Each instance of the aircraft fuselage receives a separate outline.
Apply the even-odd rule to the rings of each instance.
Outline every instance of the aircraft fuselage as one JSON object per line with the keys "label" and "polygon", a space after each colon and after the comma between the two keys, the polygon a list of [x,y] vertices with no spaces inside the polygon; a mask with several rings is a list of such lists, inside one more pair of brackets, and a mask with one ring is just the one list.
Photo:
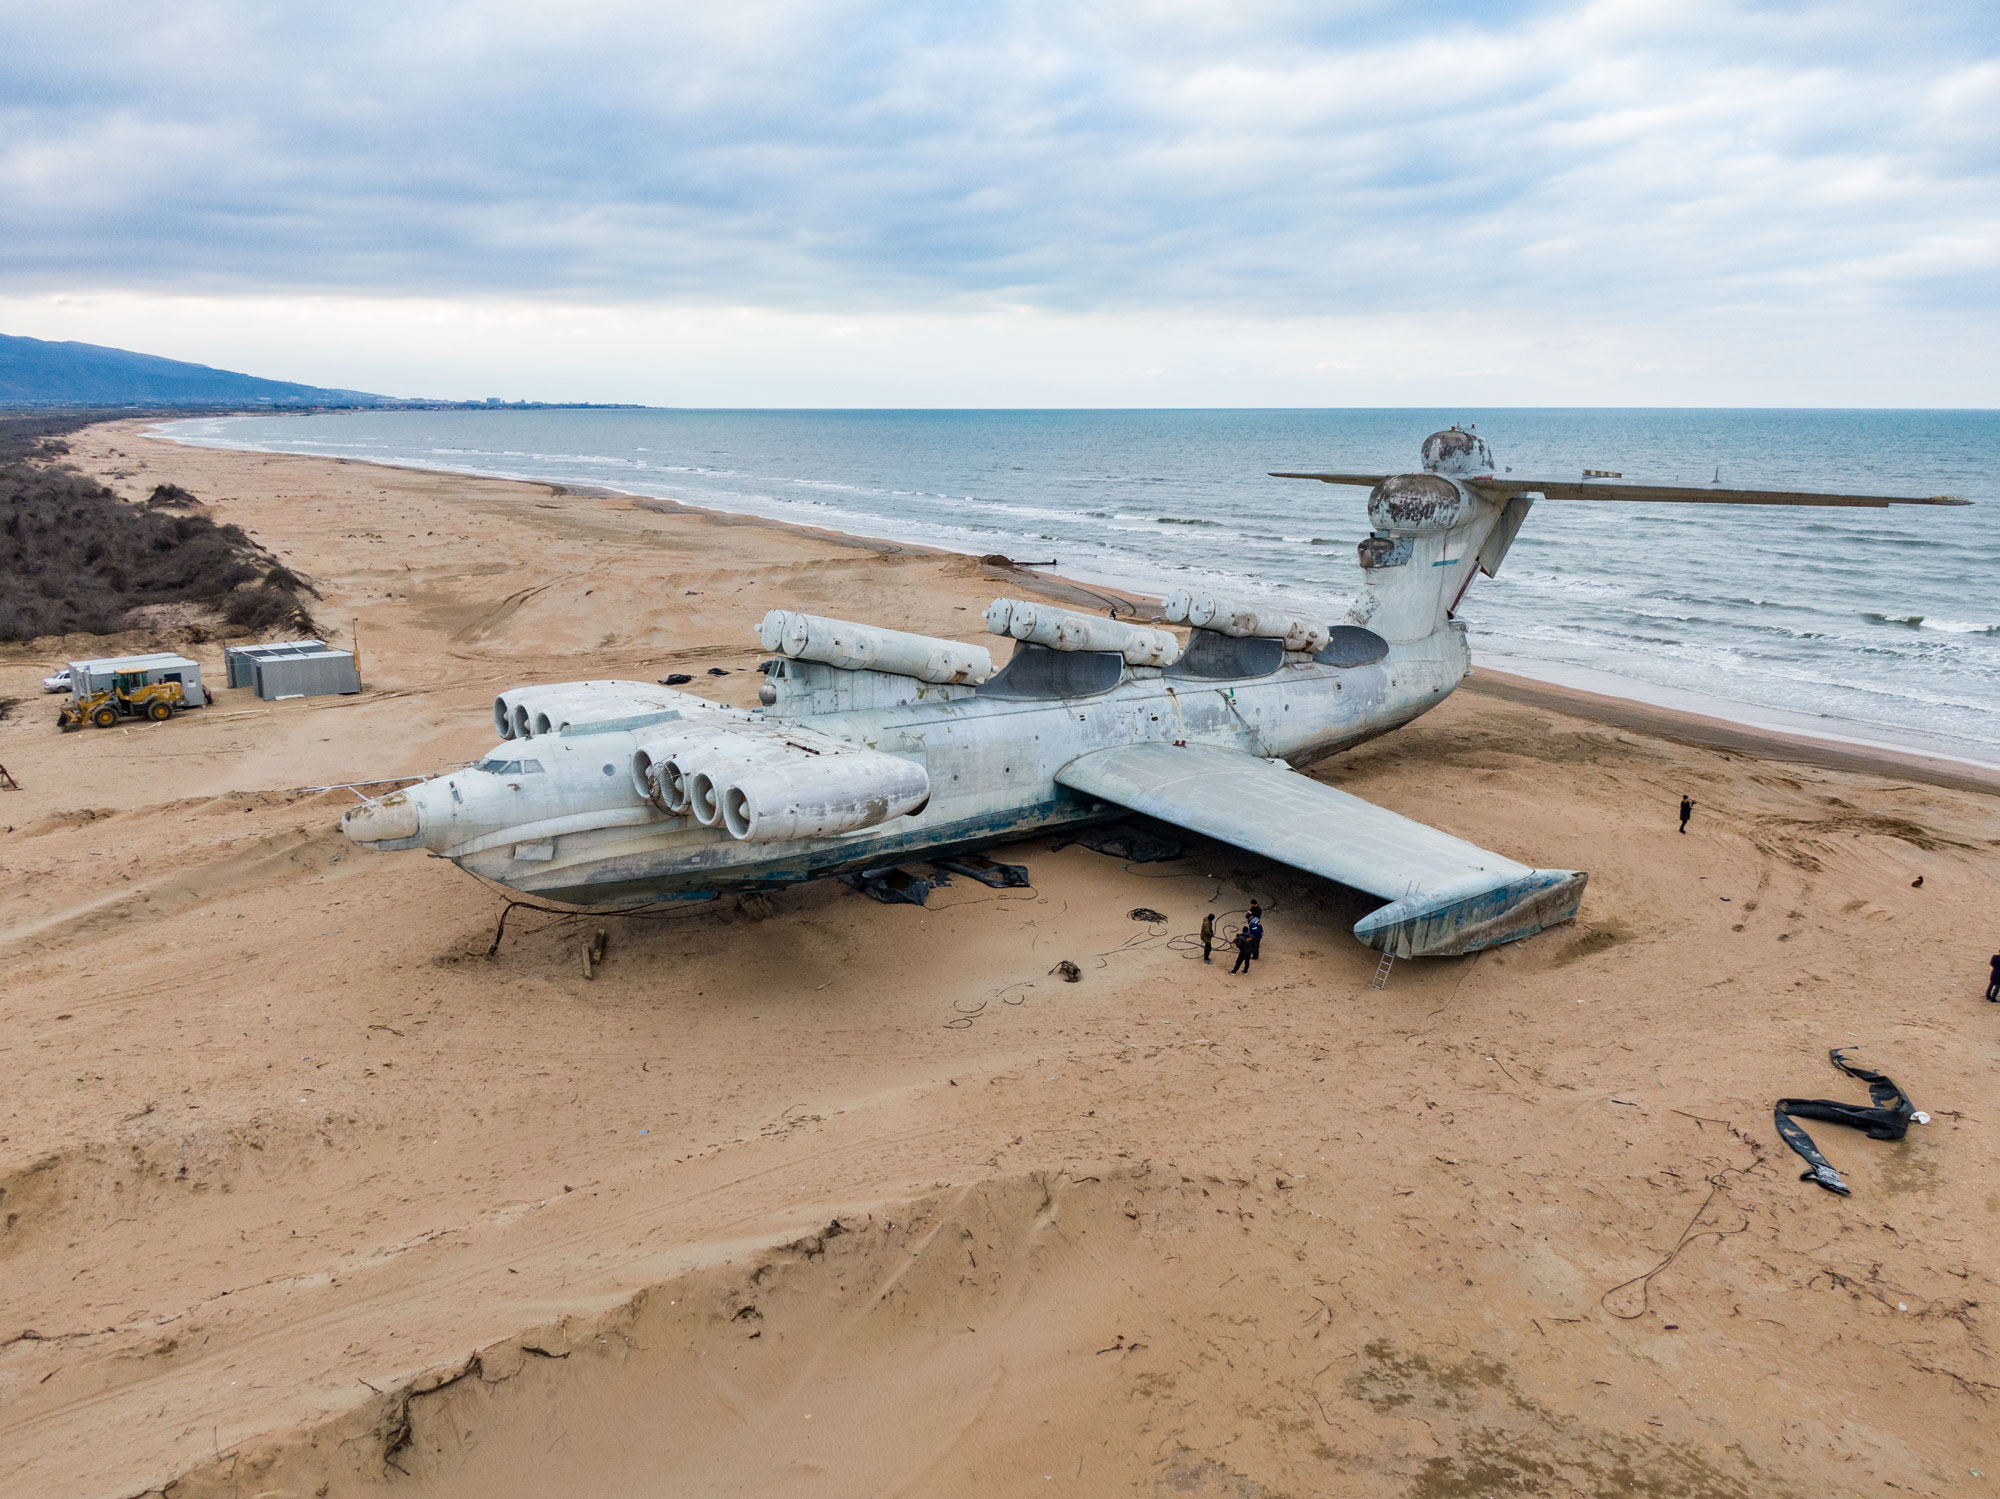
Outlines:
{"label": "aircraft fuselage", "polygon": [[1452,623],[1419,640],[1393,643],[1383,660],[1350,668],[1291,658],[1275,671],[1237,681],[1200,678],[1143,668],[1124,671],[1116,687],[1084,697],[1025,700],[856,672],[908,697],[884,706],[800,713],[793,702],[747,713],[685,697],[688,715],[718,724],[788,724],[922,763],[930,778],[931,796],[921,811],[858,832],[777,842],[749,842],[688,816],[666,813],[644,795],[629,767],[648,729],[586,723],[504,742],[472,766],[385,798],[397,817],[414,812],[417,828],[395,839],[366,835],[403,829],[351,819],[349,832],[376,848],[428,848],[484,878],[552,901],[593,905],[753,892],[852,871],[989,847],[1046,831],[1123,815],[1121,809],[1061,787],[1054,777],[1068,762],[1107,746],[1158,741],[1217,745],[1298,766],[1405,724],[1444,699],[1470,669],[1462,626]]}

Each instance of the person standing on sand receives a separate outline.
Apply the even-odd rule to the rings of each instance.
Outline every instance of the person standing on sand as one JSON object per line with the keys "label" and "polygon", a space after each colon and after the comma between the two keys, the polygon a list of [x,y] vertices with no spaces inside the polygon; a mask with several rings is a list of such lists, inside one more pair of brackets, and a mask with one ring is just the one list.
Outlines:
{"label": "person standing on sand", "polygon": [[1239,929],[1232,940],[1237,953],[1236,963],[1229,972],[1233,974],[1241,972],[1246,974],[1249,970],[1252,954],[1252,942],[1247,929]]}
{"label": "person standing on sand", "polygon": [[1249,908],[1246,920],[1246,930],[1248,934],[1250,947],[1249,956],[1252,961],[1261,957],[1261,943],[1264,932],[1261,905],[1253,900]]}
{"label": "person standing on sand", "polygon": [[1202,960],[1206,963],[1211,961],[1211,952],[1214,938],[1215,922],[1213,913],[1206,913],[1203,918],[1200,929],[1200,939],[1202,946]]}
{"label": "person standing on sand", "polygon": [[1991,974],[1985,997],[1990,1002],[2000,1002],[2000,954],[1994,954],[1990,960]]}
{"label": "person standing on sand", "polygon": [[1695,805],[1687,795],[1683,794],[1680,802],[1679,815],[1679,830],[1681,834],[1685,835],[1688,822]]}

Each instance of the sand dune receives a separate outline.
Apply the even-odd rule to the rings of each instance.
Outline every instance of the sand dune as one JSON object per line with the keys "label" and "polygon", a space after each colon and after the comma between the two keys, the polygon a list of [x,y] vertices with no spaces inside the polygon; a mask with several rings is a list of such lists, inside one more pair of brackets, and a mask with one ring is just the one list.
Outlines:
{"label": "sand dune", "polygon": [[[837,886],[642,920],[516,912],[490,958],[500,900],[442,860],[355,852],[334,831],[344,783],[459,764],[487,746],[492,691],[523,680],[687,672],[722,698],[751,701],[755,618],[776,603],[978,639],[978,609],[1023,581],[963,560],[507,483],[163,446],[115,424],[83,434],[79,460],[134,490],[179,481],[321,583],[327,621],[359,625],[370,692],[356,699],[224,704],[160,727],[59,737],[34,697],[0,726],[0,756],[27,789],[0,793],[0,1060],[0,1449],[20,1495],[237,1494],[1077,1493],[1445,1495],[1947,1493],[1995,1470],[1996,1012],[1978,998],[1995,937],[2000,801],[1961,771],[1849,761],[1517,685],[1508,698],[1463,691],[1417,724],[1319,770],[1346,788],[1535,864],[1592,870],[1582,921],[1478,958],[1400,965],[1380,991],[1342,893],[1213,845],[1161,866],[1027,844],[1032,891],[950,885],[925,909],[876,906]],[[1825,1062],[1836,1044],[1894,1075],[1935,1120],[1894,1145],[1818,1130],[1855,1192],[1843,1201],[1804,1183],[1769,1123],[1778,1095],[1861,1096]],[[1265,961],[1248,981],[1200,964],[1184,934],[1256,896],[1272,914]],[[49,653],[0,655],[0,697],[28,694]],[[603,926],[610,957],[585,983],[575,949]],[[1680,791],[1701,803],[1690,837],[1672,831]]]}

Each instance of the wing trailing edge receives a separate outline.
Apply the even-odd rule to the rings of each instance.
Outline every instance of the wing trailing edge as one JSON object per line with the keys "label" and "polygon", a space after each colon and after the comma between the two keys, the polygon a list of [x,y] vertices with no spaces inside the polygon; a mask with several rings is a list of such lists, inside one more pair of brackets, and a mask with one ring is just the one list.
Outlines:
{"label": "wing trailing edge", "polygon": [[1531,868],[1245,752],[1217,746],[1150,743],[1110,748],[1082,756],[1057,773],[1058,784],[1389,900],[1355,926],[1355,935],[1368,946],[1403,957],[1457,955],[1521,938],[1575,916],[1587,878],[1583,872]]}

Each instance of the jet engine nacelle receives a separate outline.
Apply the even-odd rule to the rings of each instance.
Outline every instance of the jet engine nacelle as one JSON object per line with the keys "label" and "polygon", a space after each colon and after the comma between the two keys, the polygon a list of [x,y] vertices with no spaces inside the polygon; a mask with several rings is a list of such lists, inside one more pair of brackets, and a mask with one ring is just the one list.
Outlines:
{"label": "jet engine nacelle", "polygon": [[668,814],[683,815],[696,811],[698,819],[712,826],[716,817],[699,818],[694,796],[694,778],[704,767],[736,762],[749,750],[765,747],[766,742],[730,726],[696,724],[676,726],[642,735],[631,757],[632,782],[639,793]]}
{"label": "jet engine nacelle", "polygon": [[799,754],[757,764],[737,774],[718,794],[723,824],[734,837],[755,843],[837,835],[872,827],[896,817],[920,812],[930,799],[930,783],[924,765],[878,751],[857,749],[840,754],[817,756]]}
{"label": "jet engine nacelle", "polygon": [[607,717],[606,701],[615,701],[619,707],[609,716],[630,715],[637,708],[712,710],[712,705],[701,699],[651,683],[609,680],[551,684],[510,689],[497,696],[492,707],[495,726],[502,739],[523,739],[561,731],[572,722],[600,721]]}
{"label": "jet engine nacelle", "polygon": [[918,763],[791,726],[781,730],[746,721],[739,723],[675,726],[642,735],[631,756],[632,780],[639,793],[668,814],[690,816],[704,826],[723,827],[735,837],[755,841],[824,836],[860,830],[921,809],[929,799],[928,772]]}

